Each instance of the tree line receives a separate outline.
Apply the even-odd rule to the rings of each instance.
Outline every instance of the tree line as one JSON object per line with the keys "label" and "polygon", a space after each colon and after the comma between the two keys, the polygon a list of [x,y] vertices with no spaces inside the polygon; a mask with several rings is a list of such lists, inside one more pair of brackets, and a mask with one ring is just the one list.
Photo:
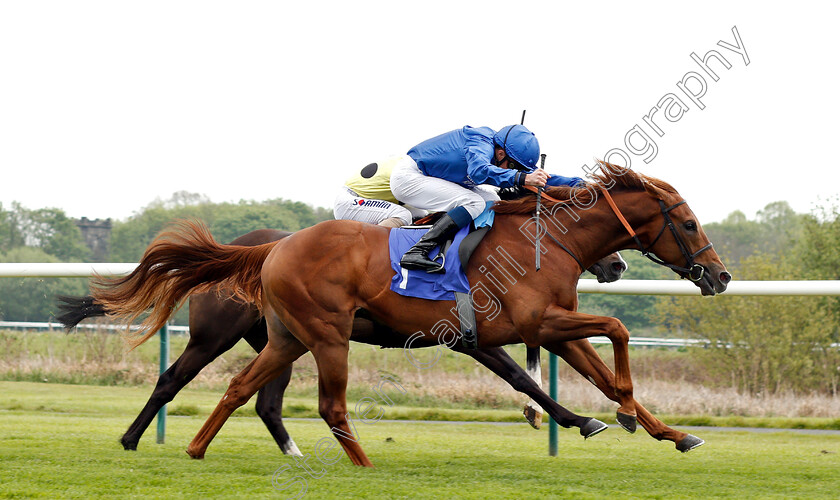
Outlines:
{"label": "tree line", "polygon": [[[332,218],[332,210],[320,207],[312,207],[304,203],[280,199],[261,201],[241,201],[237,203],[214,203],[201,194],[175,192],[168,200],[156,200],[126,220],[113,222],[108,246],[109,254],[102,260],[112,262],[137,262],[149,244],[159,232],[176,219],[199,219],[210,228],[212,234],[218,241],[227,242],[253,230],[269,228],[295,231]],[[33,262],[91,262],[92,252],[86,245],[79,228],[62,210],[54,208],[30,209],[13,202],[9,207],[0,206],[0,262],[16,263]],[[55,300],[56,295],[84,295],[88,293],[87,279],[61,278],[0,278],[0,319],[11,321],[49,321],[57,315]],[[187,316],[184,308],[173,318],[175,324],[187,324]]]}
{"label": "tree line", "polygon": [[[694,352],[707,369],[718,375],[716,380],[750,394],[802,393],[817,392],[837,395],[840,388],[840,303],[837,297],[778,297],[728,296],[724,295],[710,299],[702,297],[663,297],[658,299],[651,317],[662,330],[710,340],[708,348]],[[783,201],[766,206],[755,220],[748,220],[741,212],[735,212],[720,223],[707,225],[706,230],[736,280],[755,280],[840,279],[840,255],[837,250],[840,239],[840,211],[836,202],[820,207],[809,214],[797,214]]]}

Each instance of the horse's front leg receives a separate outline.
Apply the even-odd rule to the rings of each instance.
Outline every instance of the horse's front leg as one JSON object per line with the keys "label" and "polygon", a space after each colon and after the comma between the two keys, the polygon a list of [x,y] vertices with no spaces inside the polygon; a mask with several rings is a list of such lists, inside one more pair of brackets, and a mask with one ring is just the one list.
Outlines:
{"label": "horse's front leg", "polygon": [[510,384],[514,389],[527,395],[547,410],[550,416],[560,425],[567,428],[574,426],[580,428],[580,433],[585,439],[594,436],[607,428],[606,424],[596,419],[578,415],[568,410],[549,397],[541,388],[508,354],[502,347],[483,348],[475,350],[465,349],[458,345],[453,346],[453,350],[469,355]]}
{"label": "horse's front leg", "polygon": [[[542,382],[540,356],[540,347],[527,348],[527,373],[534,381],[541,390],[542,388]],[[536,429],[540,428],[542,420],[543,408],[532,397],[526,404],[524,408],[524,414],[529,423]]]}
{"label": "horse's front leg", "polygon": [[[582,339],[564,343],[560,346],[558,354],[573,368],[585,378],[591,382],[610,399],[616,401],[614,382],[615,378],[613,373],[605,363],[588,340]],[[636,401],[636,409],[639,422],[651,436],[658,440],[668,440],[674,442],[679,451],[686,452],[703,444],[703,440],[695,436],[671,428],[655,417],[642,405]]]}
{"label": "horse's front leg", "polygon": [[556,306],[549,306],[537,331],[537,343],[558,355],[562,352],[564,342],[588,338],[595,336],[605,336],[611,341],[614,350],[615,368],[614,390],[619,406],[617,417],[619,424],[629,432],[634,432],[636,428],[636,403],[633,397],[633,388],[629,364],[629,330],[616,318],[597,316],[572,311]]}

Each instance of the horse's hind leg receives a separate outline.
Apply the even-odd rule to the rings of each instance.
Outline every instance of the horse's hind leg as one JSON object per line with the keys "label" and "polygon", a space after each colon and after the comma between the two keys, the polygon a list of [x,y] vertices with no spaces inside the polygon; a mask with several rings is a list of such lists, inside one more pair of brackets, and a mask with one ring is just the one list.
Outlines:
{"label": "horse's hind leg", "polygon": [[[374,467],[358,443],[358,436],[351,424],[346,403],[346,392],[348,373],[349,340],[352,334],[355,310],[352,299],[341,286],[324,287],[317,290],[320,302],[313,299],[315,287],[296,289],[288,283],[270,279],[272,271],[276,276],[287,275],[277,268],[268,260],[263,271],[263,282],[267,292],[265,301],[271,303],[283,325],[312,352],[318,368],[319,396],[319,413],[331,430],[353,464],[368,467]],[[323,274],[318,276],[323,282],[330,282]],[[281,293],[270,294],[275,288]],[[274,330],[274,324],[269,322],[270,329]]]}
{"label": "horse's hind leg", "polygon": [[[618,402],[618,398],[615,393],[615,378],[613,373],[605,363],[587,339],[566,342],[556,351],[564,360],[584,377],[591,382],[611,400]],[[654,439],[673,441],[679,451],[686,452],[703,444],[703,440],[692,435],[670,428],[651,414],[643,405],[636,401],[635,407],[639,423]]]}
{"label": "horse's hind leg", "polygon": [[374,467],[358,443],[358,435],[355,431],[355,426],[351,427],[346,405],[346,391],[348,372],[348,355],[349,345],[346,341],[342,343],[336,342],[325,342],[312,347],[312,351],[317,363],[319,376],[319,412],[354,465],[369,467]]}
{"label": "horse's hind leg", "polygon": [[[262,420],[284,454],[296,456],[303,456],[284,426],[282,418],[282,407],[284,393],[290,381],[292,373],[292,364],[287,369],[282,372],[279,377],[271,381],[259,390],[256,403],[256,412]],[[247,342],[258,352],[262,351],[267,342],[267,329],[264,321],[258,321],[244,337]]]}
{"label": "horse's hind leg", "polygon": [[303,456],[296,444],[285,428],[282,417],[282,408],[284,393],[290,381],[292,373],[292,364],[277,377],[258,391],[257,399],[255,408],[257,413],[284,454],[295,456]]}
{"label": "horse's hind leg", "polygon": [[[348,375],[348,359],[349,345],[354,319],[353,309],[345,304],[334,305],[331,312],[320,305],[307,300],[301,300],[292,307],[277,307],[282,323],[310,349],[317,364],[319,387],[319,413],[331,430],[353,464],[368,467],[374,467],[358,443],[358,436],[351,424],[346,404],[346,390]],[[339,291],[331,296],[339,303],[342,297]],[[297,294],[296,297],[301,297],[305,294]]]}
{"label": "horse's hind leg", "polygon": [[306,347],[288,332],[273,333],[269,328],[269,342],[256,358],[242,372],[232,379],[229,387],[224,396],[188,447],[187,452],[192,458],[203,458],[209,444],[233,412],[244,404],[264,385],[276,378],[296,360],[307,351]]}
{"label": "horse's hind leg", "polygon": [[231,348],[239,339],[239,335],[234,335],[230,338],[213,338],[201,335],[200,329],[193,332],[186,348],[179,358],[160,376],[154,390],[146,404],[120,440],[125,450],[136,450],[139,441],[143,434],[162,407],[169,402],[205,367],[217,357]]}

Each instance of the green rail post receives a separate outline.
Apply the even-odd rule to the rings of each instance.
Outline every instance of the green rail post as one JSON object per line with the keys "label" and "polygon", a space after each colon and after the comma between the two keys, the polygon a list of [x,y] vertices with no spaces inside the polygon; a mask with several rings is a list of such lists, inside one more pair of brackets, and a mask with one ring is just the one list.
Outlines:
{"label": "green rail post", "polygon": [[[169,368],[169,339],[168,324],[166,324],[159,330],[160,342],[160,374],[163,374]],[[166,404],[159,411],[157,415],[157,444],[163,444],[165,439],[166,416],[167,412]]]}
{"label": "green rail post", "polygon": [[[558,361],[555,354],[549,353],[549,394],[552,400],[557,401],[557,396]],[[549,417],[549,456],[558,456],[558,425],[553,419]]]}

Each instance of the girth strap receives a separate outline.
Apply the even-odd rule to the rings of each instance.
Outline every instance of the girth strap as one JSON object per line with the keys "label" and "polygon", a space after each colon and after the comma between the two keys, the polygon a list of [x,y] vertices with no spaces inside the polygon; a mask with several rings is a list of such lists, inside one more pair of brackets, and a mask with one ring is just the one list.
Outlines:
{"label": "girth strap", "polygon": [[461,341],[463,346],[468,349],[477,349],[476,321],[470,293],[454,292],[456,301],[456,309],[458,314],[460,325]]}

